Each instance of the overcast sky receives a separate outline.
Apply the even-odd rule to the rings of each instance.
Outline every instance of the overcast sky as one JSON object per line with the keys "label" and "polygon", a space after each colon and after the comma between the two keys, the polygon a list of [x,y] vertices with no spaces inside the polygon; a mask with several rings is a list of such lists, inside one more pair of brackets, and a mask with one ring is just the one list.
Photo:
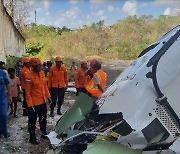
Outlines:
{"label": "overcast sky", "polygon": [[100,20],[104,20],[106,25],[111,25],[117,21],[125,18],[130,15],[135,15],[139,16],[144,15],[153,15],[156,19],[160,15],[169,15],[176,16],[179,11],[180,13],[180,0],[30,0],[30,5],[32,10],[29,18],[29,22],[34,22],[35,19],[34,14],[34,9],[37,13],[37,24],[51,25],[56,27],[60,27],[65,26],[69,28],[78,28],[84,25],[89,25],[93,22],[97,22]]}

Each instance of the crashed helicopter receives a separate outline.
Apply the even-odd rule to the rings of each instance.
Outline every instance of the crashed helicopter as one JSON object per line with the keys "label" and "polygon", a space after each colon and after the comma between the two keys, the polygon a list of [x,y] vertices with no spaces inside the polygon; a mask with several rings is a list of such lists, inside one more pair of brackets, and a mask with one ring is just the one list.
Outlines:
{"label": "crashed helicopter", "polygon": [[[168,32],[160,38],[160,40],[151,45],[141,52],[136,62],[132,63],[124,72],[120,74],[117,78],[107,89],[97,101],[95,102],[90,97],[85,94],[81,94],[75,101],[73,105],[59,120],[56,125],[54,130],[47,136],[54,147],[58,147],[59,151],[56,153],[72,153],[77,154],[81,153],[86,154],[117,154],[122,153],[122,154],[159,153],[180,153],[180,88],[180,25],[179,25]],[[93,118],[89,117],[93,103],[99,104],[99,112]]]}

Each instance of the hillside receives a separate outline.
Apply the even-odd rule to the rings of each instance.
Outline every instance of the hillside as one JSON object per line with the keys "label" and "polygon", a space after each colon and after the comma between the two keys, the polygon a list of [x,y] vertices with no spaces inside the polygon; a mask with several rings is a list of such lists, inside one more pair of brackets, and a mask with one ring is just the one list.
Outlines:
{"label": "hillside", "polygon": [[157,40],[165,33],[172,28],[180,24],[180,17],[165,16],[161,16],[157,19],[155,19],[151,16],[143,16],[139,17],[135,16],[132,16],[120,21],[109,27],[104,26],[104,21],[99,21],[98,23],[94,23],[90,26],[83,26],[83,28],[74,30],[70,30],[65,27],[61,28],[63,29],[41,25],[37,26],[33,24],[26,28],[24,32],[26,39],[26,46],[28,54],[32,55],[36,55],[44,60],[50,59],[57,55],[60,55],[66,58],[70,58],[79,59],[83,57],[88,60],[88,57],[97,56],[103,58],[116,59],[120,59],[127,60],[136,59],[140,52],[149,45]]}

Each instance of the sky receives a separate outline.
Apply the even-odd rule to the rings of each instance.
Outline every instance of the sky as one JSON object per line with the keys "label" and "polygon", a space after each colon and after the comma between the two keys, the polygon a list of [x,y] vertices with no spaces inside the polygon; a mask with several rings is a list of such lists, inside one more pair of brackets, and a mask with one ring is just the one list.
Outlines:
{"label": "sky", "polygon": [[39,26],[39,24],[47,25],[61,28],[65,26],[72,29],[80,28],[84,25],[90,25],[94,22],[97,22],[104,19],[106,25],[108,26],[113,24],[119,20],[122,20],[128,16],[138,15],[138,17],[142,15],[153,15],[154,18],[156,18],[160,15],[168,15],[175,16],[180,15],[180,0],[30,0],[31,11],[28,20],[30,23],[35,21],[35,9],[36,11],[36,22]]}

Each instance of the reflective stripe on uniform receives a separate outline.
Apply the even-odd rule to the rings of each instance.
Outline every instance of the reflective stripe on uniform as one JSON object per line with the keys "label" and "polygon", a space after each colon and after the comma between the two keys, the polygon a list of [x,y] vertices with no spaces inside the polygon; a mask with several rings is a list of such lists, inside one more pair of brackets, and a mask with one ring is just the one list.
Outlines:
{"label": "reflective stripe on uniform", "polygon": [[[102,92],[94,82],[94,78],[93,77],[86,87],[86,90],[91,94],[93,95],[91,96],[98,97],[102,94]],[[106,73],[101,70],[99,70],[95,75],[97,76],[100,82],[100,85],[104,90],[106,86],[106,77],[107,79]]]}
{"label": "reflective stripe on uniform", "polygon": [[31,80],[27,79],[25,80],[26,82],[26,84],[30,84]]}

